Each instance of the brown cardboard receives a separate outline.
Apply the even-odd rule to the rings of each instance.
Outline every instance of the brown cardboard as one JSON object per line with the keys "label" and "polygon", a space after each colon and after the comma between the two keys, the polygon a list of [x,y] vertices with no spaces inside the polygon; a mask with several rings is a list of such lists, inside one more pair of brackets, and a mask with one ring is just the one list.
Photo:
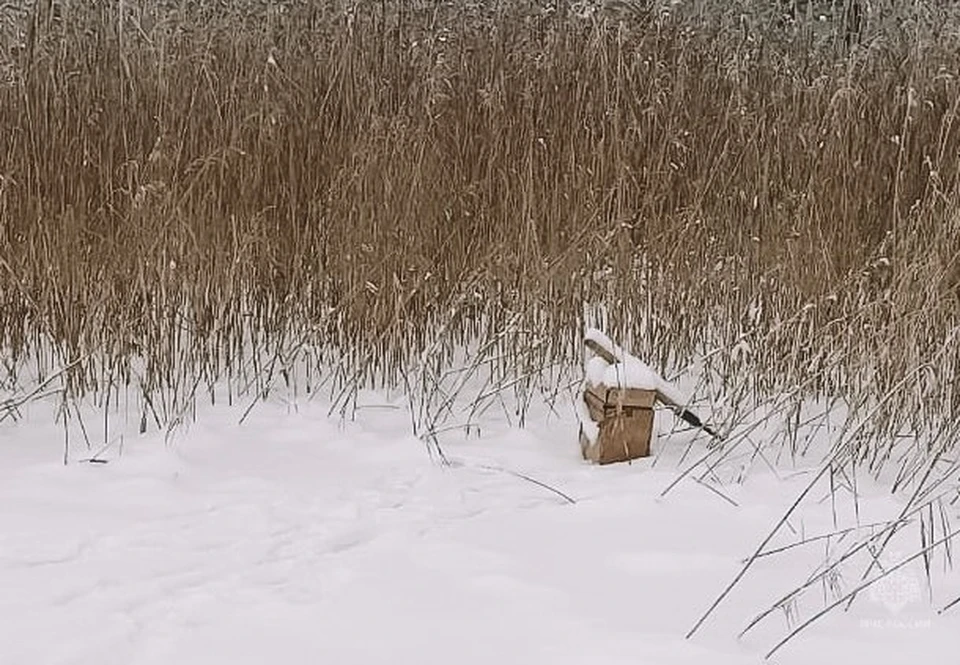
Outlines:
{"label": "brown cardboard", "polygon": [[658,395],[654,390],[635,389],[621,389],[589,385],[584,392],[584,397],[591,419],[599,424],[599,434],[596,441],[591,443],[581,434],[581,445],[584,458],[599,464],[616,463],[649,456],[654,418],[653,406]]}

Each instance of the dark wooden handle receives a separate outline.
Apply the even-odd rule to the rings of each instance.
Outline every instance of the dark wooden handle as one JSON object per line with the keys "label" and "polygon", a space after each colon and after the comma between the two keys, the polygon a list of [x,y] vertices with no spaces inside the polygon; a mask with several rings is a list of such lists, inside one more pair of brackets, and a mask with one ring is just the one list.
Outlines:
{"label": "dark wooden handle", "polygon": [[585,339],[584,344],[589,350],[609,364],[614,364],[620,362],[620,360],[616,358],[610,350],[602,346],[592,339]]}

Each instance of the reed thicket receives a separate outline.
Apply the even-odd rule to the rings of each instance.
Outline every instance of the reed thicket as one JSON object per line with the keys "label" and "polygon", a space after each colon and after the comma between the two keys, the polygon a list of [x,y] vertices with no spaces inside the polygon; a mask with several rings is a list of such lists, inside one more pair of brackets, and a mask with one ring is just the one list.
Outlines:
{"label": "reed thicket", "polygon": [[394,385],[421,392],[458,363],[486,363],[493,383],[528,395],[550,387],[579,362],[582,325],[595,320],[665,371],[695,364],[726,409],[780,397],[841,399],[870,411],[872,439],[858,454],[877,462],[904,430],[942,442],[960,413],[958,319],[960,315],[960,125],[959,48],[929,16],[866,14],[854,32],[795,13],[692,9],[689,2],[668,11],[627,3],[591,11],[587,5],[424,1],[199,3],[158,2],[38,3],[6,38],[0,104],[0,381],[13,393],[54,375],[64,395],[108,401],[122,391],[139,396],[144,415],[162,425],[198,396],[260,394],[282,380],[300,390],[328,386],[340,397],[363,385]]}

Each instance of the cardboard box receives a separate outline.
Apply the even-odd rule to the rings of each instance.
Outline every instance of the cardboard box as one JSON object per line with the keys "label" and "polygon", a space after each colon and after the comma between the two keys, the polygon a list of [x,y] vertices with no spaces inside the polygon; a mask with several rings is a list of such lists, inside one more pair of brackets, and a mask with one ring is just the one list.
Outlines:
{"label": "cardboard box", "polygon": [[598,464],[616,463],[649,456],[654,420],[653,406],[657,398],[657,391],[641,389],[620,389],[588,385],[583,395],[591,419],[600,426],[597,440],[591,443],[581,431],[581,445],[584,458]]}

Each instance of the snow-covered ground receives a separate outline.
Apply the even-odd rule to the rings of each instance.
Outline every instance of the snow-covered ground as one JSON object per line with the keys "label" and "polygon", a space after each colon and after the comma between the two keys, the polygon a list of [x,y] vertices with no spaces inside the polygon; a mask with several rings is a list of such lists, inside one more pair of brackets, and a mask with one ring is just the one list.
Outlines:
{"label": "snow-covered ground", "polygon": [[[87,453],[74,423],[72,463],[62,465],[63,429],[39,406],[25,412],[23,421],[0,425],[0,665],[166,665],[366,663],[611,665],[754,664],[789,631],[789,614],[802,621],[833,596],[820,584],[800,604],[777,611],[739,642],[735,636],[752,617],[804,580],[843,545],[828,539],[761,559],[691,640],[683,636],[740,569],[817,469],[774,469],[754,463],[740,483],[736,460],[710,486],[686,478],[664,496],[660,494],[676,479],[690,434],[660,436],[655,457],[629,465],[593,467],[580,460],[575,416],[528,418],[525,431],[491,424],[478,439],[451,432],[443,442],[448,466],[430,458],[423,443],[410,435],[404,406],[367,394],[352,422],[329,419],[324,405],[304,403],[296,410],[268,403],[256,407],[241,426],[242,409],[210,408],[190,427],[166,442],[161,434],[129,435],[102,455],[108,464],[80,463]],[[935,612],[960,592],[956,573],[940,573],[931,602],[920,562],[891,576],[879,592],[861,594],[848,612],[836,612],[813,624],[774,656],[773,663],[946,664],[960,662],[960,610]],[[836,506],[818,489],[771,547],[853,525],[852,501]],[[862,482],[860,523],[895,518],[899,502]],[[914,548],[919,540],[913,528],[901,546]],[[849,591],[860,577],[831,581]]]}

